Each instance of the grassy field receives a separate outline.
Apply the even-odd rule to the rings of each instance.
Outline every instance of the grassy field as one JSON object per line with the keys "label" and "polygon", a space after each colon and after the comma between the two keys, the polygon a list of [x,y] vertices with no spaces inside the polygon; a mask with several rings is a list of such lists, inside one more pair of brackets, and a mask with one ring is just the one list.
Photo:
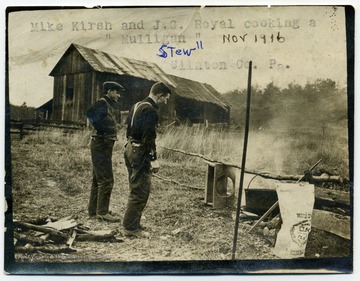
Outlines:
{"label": "grassy field", "polygon": [[[158,148],[161,167],[159,174],[164,180],[154,177],[153,182],[152,193],[144,214],[143,224],[151,228],[151,239],[125,239],[125,243],[76,242],[75,247],[81,255],[67,254],[65,261],[84,261],[84,254],[89,260],[104,261],[192,260],[221,260],[230,259],[234,227],[235,208],[216,210],[203,203],[206,172],[206,164],[200,159],[161,148],[169,147],[201,154],[211,159],[237,163],[241,163],[242,143],[242,132],[196,127],[173,127],[158,134]],[[91,164],[89,147],[90,133],[86,131],[65,134],[58,130],[37,131],[21,140],[14,136],[11,145],[13,208],[14,219],[25,220],[40,216],[58,218],[74,215],[78,221],[94,230],[109,229],[117,231],[121,236],[122,224],[110,224],[101,222],[87,217],[87,203],[91,182]],[[284,132],[254,131],[250,132],[247,162],[247,169],[283,174],[300,174],[322,157],[324,160],[319,168],[334,172],[344,177],[349,177],[346,132],[320,131],[303,132]],[[261,235],[251,235],[247,233],[251,226],[252,221],[241,220],[236,259],[278,259],[272,253],[273,241]],[[128,191],[127,174],[123,160],[124,133],[122,129],[114,149],[113,160],[115,183],[110,206],[113,211],[123,216],[126,204]],[[307,253],[309,258],[348,256],[350,249],[349,241],[332,237],[333,247],[326,247],[321,238],[324,233],[317,231],[313,246]],[[48,260],[50,255],[41,253],[30,256],[18,256],[18,260],[35,261]],[[246,177],[247,183],[251,177]]]}
{"label": "grassy field", "polygon": [[[329,128],[326,130],[316,128],[308,129],[283,129],[272,130],[264,130],[250,131],[248,142],[246,169],[260,171],[265,171],[277,174],[301,174],[320,159],[323,159],[317,170],[325,170],[339,175],[345,178],[349,178],[348,161],[348,141],[346,128]],[[190,152],[202,154],[208,158],[220,161],[240,164],[243,147],[243,132],[239,131],[224,129],[210,129],[203,127],[183,127],[179,128],[172,128],[160,136],[159,145],[179,149]],[[161,150],[161,154],[162,158],[173,162],[179,162],[191,165],[194,161],[193,157],[188,157],[183,154],[175,154],[172,152]]]}

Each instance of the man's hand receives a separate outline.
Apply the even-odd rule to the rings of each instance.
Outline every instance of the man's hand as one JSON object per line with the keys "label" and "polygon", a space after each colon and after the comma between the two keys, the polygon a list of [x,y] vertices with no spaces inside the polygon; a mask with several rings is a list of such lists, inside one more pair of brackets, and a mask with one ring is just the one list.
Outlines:
{"label": "man's hand", "polygon": [[155,161],[151,161],[151,170],[153,173],[157,173],[159,170],[160,166],[158,160],[153,160]]}

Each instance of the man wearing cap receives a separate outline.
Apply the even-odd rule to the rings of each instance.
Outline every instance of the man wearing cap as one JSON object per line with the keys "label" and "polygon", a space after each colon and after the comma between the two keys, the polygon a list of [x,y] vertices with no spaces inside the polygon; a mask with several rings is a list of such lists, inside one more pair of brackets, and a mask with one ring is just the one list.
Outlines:
{"label": "man wearing cap", "polygon": [[117,124],[114,113],[114,109],[117,101],[124,89],[119,83],[108,81],[103,84],[104,96],[94,103],[87,111],[87,117],[94,129],[91,138],[91,156],[93,168],[93,177],[88,208],[89,217],[96,217],[101,220],[111,222],[115,222],[120,221],[120,218],[109,211],[109,206],[111,194],[113,188],[114,180],[112,168],[112,153],[114,144],[117,139]]}
{"label": "man wearing cap", "polygon": [[158,82],[153,85],[147,98],[137,103],[130,109],[128,117],[126,121],[127,127],[126,136],[128,140],[126,145],[124,154],[125,162],[129,175],[129,182],[130,192],[128,199],[127,207],[123,221],[123,225],[126,236],[147,237],[148,233],[142,230],[144,229],[140,224],[142,213],[147,203],[150,192],[151,180],[151,172],[158,172],[159,166],[156,151],[156,129],[158,121],[158,110],[160,104],[167,104],[171,91],[165,84]]}

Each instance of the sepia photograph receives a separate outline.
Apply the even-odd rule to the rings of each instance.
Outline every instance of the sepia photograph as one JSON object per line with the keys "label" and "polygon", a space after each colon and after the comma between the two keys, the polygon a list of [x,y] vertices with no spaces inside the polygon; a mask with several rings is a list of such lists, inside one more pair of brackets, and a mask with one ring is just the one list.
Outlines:
{"label": "sepia photograph", "polygon": [[227,6],[119,6],[90,7],[52,6],[6,6],[5,149],[5,200],[4,271],[8,274],[196,274],[286,274],[293,273],[328,274],[353,273],[354,85],[354,46],[355,8],[349,5]]}

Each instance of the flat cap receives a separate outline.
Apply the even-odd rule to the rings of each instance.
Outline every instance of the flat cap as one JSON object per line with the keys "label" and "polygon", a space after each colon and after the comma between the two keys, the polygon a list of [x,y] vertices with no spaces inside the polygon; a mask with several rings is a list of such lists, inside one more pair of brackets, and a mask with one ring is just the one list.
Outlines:
{"label": "flat cap", "polygon": [[103,88],[104,92],[107,92],[109,90],[116,90],[120,92],[122,92],[126,89],[123,88],[123,86],[116,82],[111,81],[107,81],[103,83]]}

